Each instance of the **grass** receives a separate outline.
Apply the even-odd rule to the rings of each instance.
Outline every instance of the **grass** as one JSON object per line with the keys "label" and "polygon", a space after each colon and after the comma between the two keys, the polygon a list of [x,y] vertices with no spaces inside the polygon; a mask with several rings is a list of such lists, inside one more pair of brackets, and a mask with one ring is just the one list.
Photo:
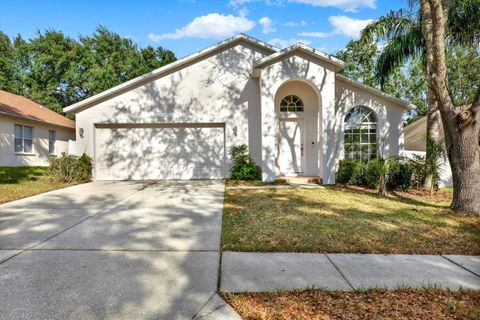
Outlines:
{"label": "grass", "polygon": [[48,174],[48,167],[0,167],[0,204],[31,196],[53,190],[73,185],[72,183],[59,183],[50,181]]}
{"label": "grass", "polygon": [[294,252],[363,253],[442,254],[461,254],[476,255],[480,254],[480,218],[456,215],[448,207],[452,197],[451,190],[442,190],[433,196],[420,192],[399,193],[386,197],[378,196],[375,191],[355,188],[328,187],[321,189],[276,189],[248,190],[226,189],[222,241],[222,249],[227,251]]}
{"label": "grass", "polygon": [[373,289],[360,292],[346,292],[313,290],[292,292],[268,293],[223,294],[225,300],[231,304],[244,319],[376,319],[480,319],[480,291],[452,291],[427,288],[425,289],[400,289],[393,291],[389,291],[381,289]]}

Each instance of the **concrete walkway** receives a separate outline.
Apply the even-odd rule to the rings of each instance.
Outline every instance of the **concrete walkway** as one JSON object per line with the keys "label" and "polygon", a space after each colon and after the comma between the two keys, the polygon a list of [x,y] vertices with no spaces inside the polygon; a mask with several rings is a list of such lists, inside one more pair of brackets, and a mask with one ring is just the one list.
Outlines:
{"label": "concrete walkway", "polygon": [[349,290],[382,287],[393,289],[402,286],[414,287],[435,286],[457,290],[461,288],[480,290],[480,256],[464,256],[448,255],[444,256],[424,255],[388,255],[366,254],[323,254],[301,253],[258,253],[224,252],[222,258],[222,266],[220,287],[222,292],[258,292],[315,288],[339,290]]}
{"label": "concrete walkway", "polygon": [[0,319],[193,319],[215,319],[216,314],[225,314],[230,308],[221,304],[217,292],[224,185],[223,181],[159,181],[155,182],[97,182],[75,186],[0,205]]}

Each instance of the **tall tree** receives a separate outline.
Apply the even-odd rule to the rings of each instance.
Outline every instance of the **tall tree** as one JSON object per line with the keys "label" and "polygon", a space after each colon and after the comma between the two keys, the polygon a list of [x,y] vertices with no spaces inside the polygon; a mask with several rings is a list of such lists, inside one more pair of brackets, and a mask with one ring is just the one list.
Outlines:
{"label": "tall tree", "polygon": [[[431,59],[431,54],[425,46],[425,39],[422,30],[422,15],[403,10],[393,11],[367,26],[362,32],[361,43],[367,45],[374,39],[386,43],[376,63],[376,75],[382,87],[397,68],[413,58],[422,59],[425,77],[429,72],[427,60]],[[447,18],[449,30],[448,38],[452,44],[471,44],[477,42],[480,31],[476,30],[475,20],[471,18],[473,13],[480,7],[479,3],[472,5],[462,6],[469,2],[465,0],[452,0],[453,6],[459,6],[463,8]],[[427,94],[427,130],[426,135],[428,144],[438,145],[441,139],[439,130],[441,121],[437,103],[433,88],[429,84]],[[426,177],[425,187],[430,189],[433,182],[432,175]],[[427,153],[435,148],[427,145]],[[412,0],[412,5],[416,2]],[[458,27],[463,24],[463,28]]]}
{"label": "tall tree", "polygon": [[79,41],[65,36],[62,32],[51,30],[42,32],[38,31],[33,39],[26,41],[20,36],[15,37],[12,42],[5,34],[0,32],[0,88],[18,94],[22,95],[48,107],[57,112],[62,113],[62,109],[67,106],[171,62],[177,60],[172,52],[161,47],[154,48],[150,46],[142,49],[130,40],[110,31],[106,27],[99,26],[91,36],[80,37]]}
{"label": "tall tree", "polygon": [[[443,124],[448,157],[451,165],[454,190],[451,208],[459,213],[480,215],[480,90],[476,93],[476,97],[470,106],[459,110],[455,106],[447,86],[447,67],[445,43],[448,18],[452,13],[449,9],[455,11],[460,9],[455,7],[451,8],[441,0],[420,0],[422,31],[426,46],[428,71],[427,78],[437,101]],[[467,19],[473,23],[478,23],[479,11],[473,11],[474,19]],[[467,3],[467,8],[474,7]]]}

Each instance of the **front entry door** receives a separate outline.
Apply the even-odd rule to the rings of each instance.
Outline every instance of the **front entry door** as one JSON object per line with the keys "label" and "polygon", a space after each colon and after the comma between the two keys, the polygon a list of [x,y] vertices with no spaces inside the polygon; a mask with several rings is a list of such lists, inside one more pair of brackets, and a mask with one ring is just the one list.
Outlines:
{"label": "front entry door", "polygon": [[285,175],[294,174],[304,174],[304,124],[303,119],[296,119],[294,120],[280,120],[279,137],[279,149],[278,164],[281,174]]}

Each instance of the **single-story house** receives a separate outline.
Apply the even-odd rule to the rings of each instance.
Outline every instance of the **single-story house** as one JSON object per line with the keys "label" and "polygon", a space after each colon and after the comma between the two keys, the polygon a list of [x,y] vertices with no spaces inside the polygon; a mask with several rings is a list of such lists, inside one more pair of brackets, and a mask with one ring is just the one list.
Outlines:
{"label": "single-story house", "polygon": [[69,144],[69,140],[75,139],[75,122],[35,102],[24,97],[6,91],[0,90],[0,166],[44,166],[48,165],[48,159],[53,156],[59,155],[63,152],[68,150]]}
{"label": "single-story house", "polygon": [[[404,128],[405,151],[404,153],[407,157],[411,158],[415,155],[424,156],[426,155],[426,139],[427,119],[426,115],[409,124]],[[452,174],[449,162],[447,158],[443,159],[440,159],[440,176],[439,187],[451,187],[453,184],[452,178]],[[439,131],[439,135],[443,144],[444,144],[444,132],[442,123],[440,123]]]}
{"label": "single-story house", "polygon": [[252,158],[261,167],[263,181],[271,181],[280,176],[313,176],[321,178],[326,185],[334,183],[339,159],[346,157],[367,159],[375,156],[380,141],[386,155],[400,155],[403,151],[403,113],[411,108],[411,104],[339,74],[345,63],[336,58],[299,43],[282,50],[246,35],[240,34],[146,74],[67,107],[65,111],[76,115],[77,131],[75,150],[84,151],[94,159],[94,178],[98,180],[151,179],[221,179],[228,177],[231,163],[228,151],[234,145],[247,144]]}

